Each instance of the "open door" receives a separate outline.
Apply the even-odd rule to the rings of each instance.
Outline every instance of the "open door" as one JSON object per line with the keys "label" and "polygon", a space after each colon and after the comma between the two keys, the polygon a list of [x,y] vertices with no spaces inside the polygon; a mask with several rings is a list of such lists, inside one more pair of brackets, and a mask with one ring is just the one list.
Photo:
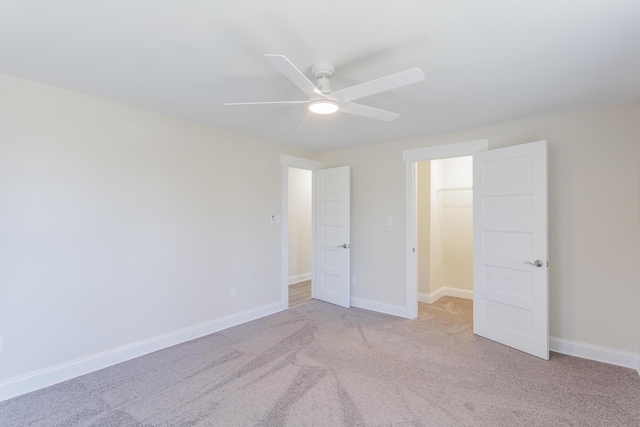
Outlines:
{"label": "open door", "polygon": [[546,140],[532,143],[481,152],[474,154],[473,170],[474,180],[474,315],[474,333],[487,338],[547,360],[549,356],[548,321],[548,262],[547,233],[547,163]]}
{"label": "open door", "polygon": [[316,171],[315,207],[316,211],[315,247],[315,275],[313,288],[314,298],[345,307],[350,307],[350,167],[347,166]]}

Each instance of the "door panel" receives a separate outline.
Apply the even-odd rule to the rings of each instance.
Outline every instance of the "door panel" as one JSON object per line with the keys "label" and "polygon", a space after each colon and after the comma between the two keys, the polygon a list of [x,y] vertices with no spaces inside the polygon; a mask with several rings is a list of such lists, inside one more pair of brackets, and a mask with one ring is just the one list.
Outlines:
{"label": "door panel", "polygon": [[[474,333],[545,359],[549,359],[548,340],[547,199],[547,157],[545,140],[533,143],[482,152],[474,155]],[[542,261],[541,266],[532,265],[537,260]]]}
{"label": "door panel", "polygon": [[331,169],[317,170],[316,175],[316,252],[316,266],[314,286],[314,298],[345,307],[350,307],[350,167],[340,167]]}

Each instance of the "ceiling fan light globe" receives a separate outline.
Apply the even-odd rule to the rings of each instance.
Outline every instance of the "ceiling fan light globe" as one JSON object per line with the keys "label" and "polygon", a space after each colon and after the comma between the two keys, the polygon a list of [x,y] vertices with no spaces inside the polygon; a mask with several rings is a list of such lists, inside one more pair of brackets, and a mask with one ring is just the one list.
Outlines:
{"label": "ceiling fan light globe", "polygon": [[316,114],[330,114],[335,113],[339,109],[338,105],[335,101],[329,100],[319,100],[309,103],[308,109],[312,112]]}

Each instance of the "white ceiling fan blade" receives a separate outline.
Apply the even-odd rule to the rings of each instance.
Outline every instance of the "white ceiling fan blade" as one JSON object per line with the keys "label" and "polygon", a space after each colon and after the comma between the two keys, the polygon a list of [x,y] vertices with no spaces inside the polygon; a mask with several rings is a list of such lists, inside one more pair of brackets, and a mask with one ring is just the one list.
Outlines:
{"label": "white ceiling fan blade", "polygon": [[283,55],[275,54],[265,54],[266,59],[281,72],[300,89],[304,93],[309,96],[319,95],[324,96],[316,86],[292,63]]}
{"label": "white ceiling fan blade", "polygon": [[308,110],[307,112],[302,120],[299,124],[297,128],[298,130],[302,130],[306,121],[307,121],[311,113]]}
{"label": "white ceiling fan blade", "polygon": [[302,104],[306,104],[310,101],[268,101],[264,102],[247,102],[231,103],[227,103],[223,104],[226,106],[230,106],[253,105],[291,105]]}
{"label": "white ceiling fan blade", "polygon": [[385,121],[391,121],[399,117],[399,114],[388,111],[375,108],[355,103],[348,102],[340,105],[339,111],[340,112],[361,116]]}
{"label": "white ceiling fan blade", "polygon": [[347,88],[332,92],[330,96],[341,102],[347,102],[393,89],[421,81],[425,79],[425,75],[420,68],[415,68],[377,79]]}

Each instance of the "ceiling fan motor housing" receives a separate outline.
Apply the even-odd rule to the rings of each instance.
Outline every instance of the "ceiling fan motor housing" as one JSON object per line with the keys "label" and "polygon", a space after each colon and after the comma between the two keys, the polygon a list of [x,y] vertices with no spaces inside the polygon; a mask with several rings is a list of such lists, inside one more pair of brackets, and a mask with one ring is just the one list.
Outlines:
{"label": "ceiling fan motor housing", "polygon": [[315,78],[318,79],[317,84],[318,89],[324,94],[328,94],[332,92],[329,79],[333,77],[335,73],[335,68],[333,64],[326,62],[318,62],[312,66],[312,73]]}

